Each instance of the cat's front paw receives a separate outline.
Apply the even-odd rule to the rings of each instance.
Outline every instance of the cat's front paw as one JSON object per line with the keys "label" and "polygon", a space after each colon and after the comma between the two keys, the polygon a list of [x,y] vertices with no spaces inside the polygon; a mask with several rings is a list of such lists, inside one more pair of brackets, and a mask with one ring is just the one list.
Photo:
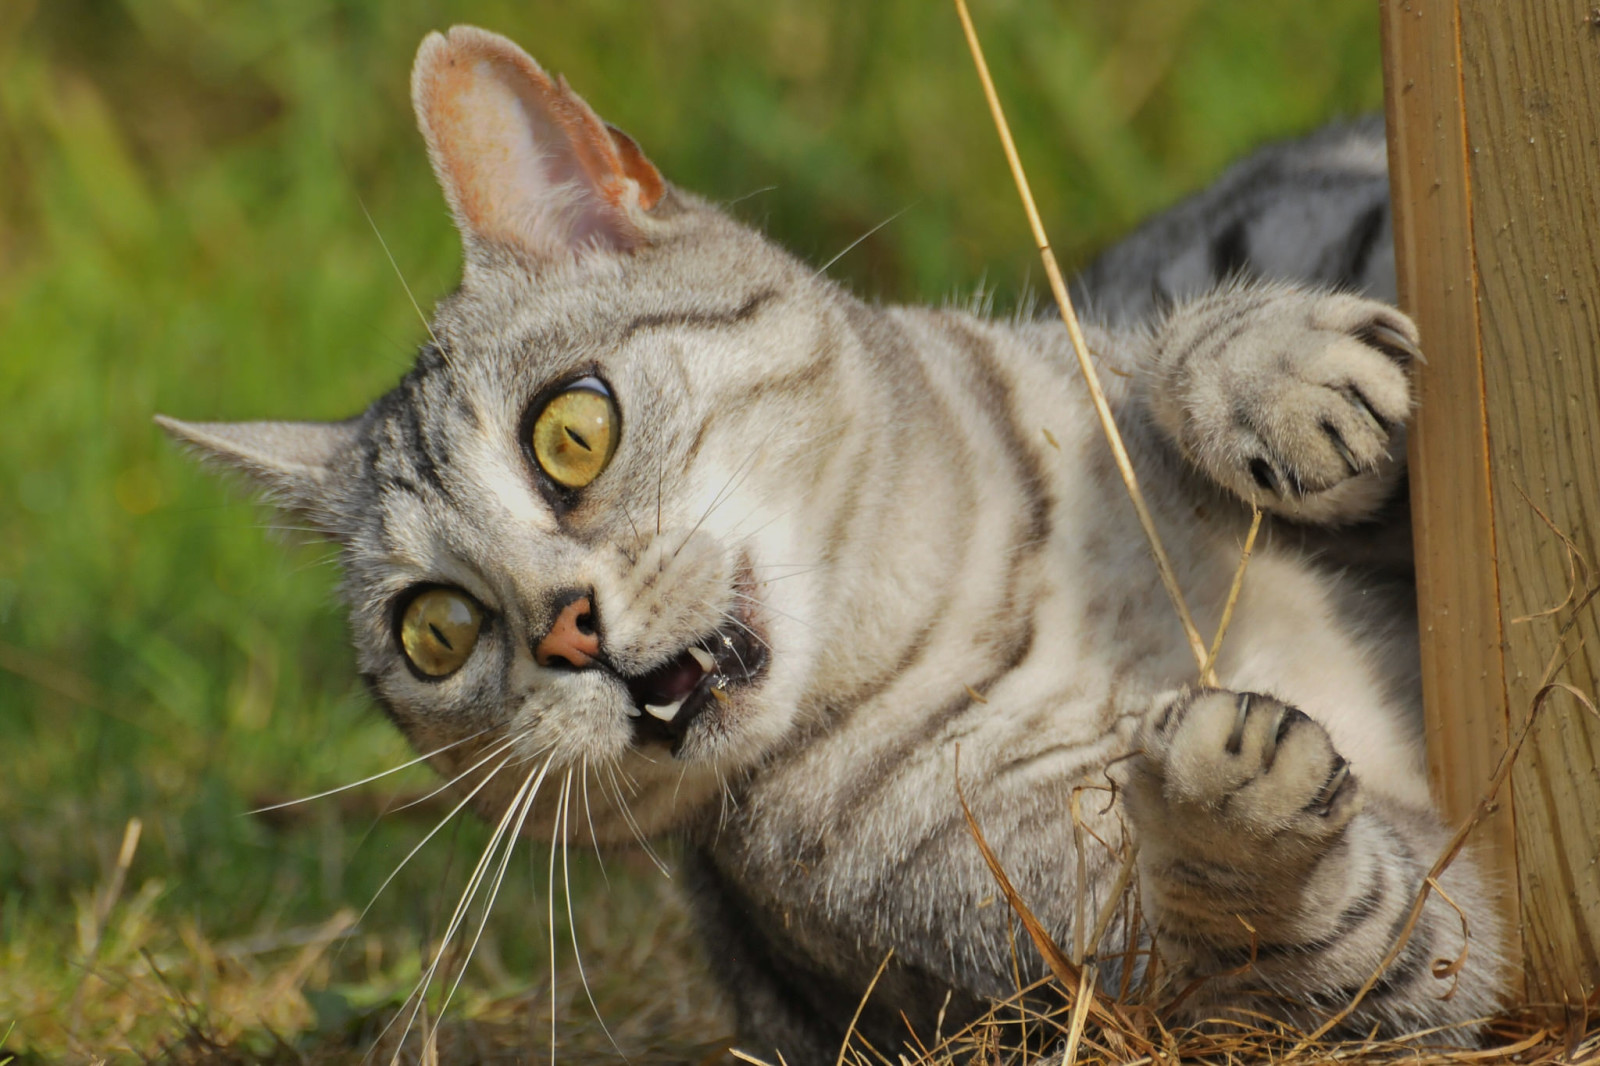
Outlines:
{"label": "cat's front paw", "polygon": [[1360,808],[1360,791],[1347,761],[1337,752],[1324,728],[1300,711],[1271,696],[1203,688],[1178,695],[1152,714],[1128,789],[1128,807],[1142,845],[1177,851],[1243,851],[1328,842],[1340,832]]}
{"label": "cat's front paw", "polygon": [[1190,460],[1214,480],[1249,503],[1307,522],[1335,523],[1363,518],[1383,503],[1398,479],[1404,452],[1403,424],[1412,406],[1410,369],[1420,355],[1417,331],[1410,319],[1389,305],[1359,297],[1274,286],[1259,286],[1220,291],[1177,310],[1158,338],[1160,378],[1155,404],[1157,416]]}

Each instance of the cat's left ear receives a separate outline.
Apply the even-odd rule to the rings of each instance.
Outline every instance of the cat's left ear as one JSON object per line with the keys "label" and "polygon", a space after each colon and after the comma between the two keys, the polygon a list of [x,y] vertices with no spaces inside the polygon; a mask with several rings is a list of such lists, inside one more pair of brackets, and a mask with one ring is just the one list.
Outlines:
{"label": "cat's left ear", "polygon": [[667,191],[660,174],[630,138],[604,123],[561,79],[548,76],[530,56],[504,37],[470,26],[455,26],[445,35],[432,33],[421,43],[412,74],[412,99],[432,164],[465,241],[469,270],[483,255],[505,250],[530,264],[572,257],[594,246],[622,250],[643,246],[651,228],[650,213]]}
{"label": "cat's left ear", "polygon": [[204,457],[243,474],[274,505],[313,525],[322,534],[336,539],[339,535],[337,518],[341,461],[350,454],[357,440],[357,421],[333,422],[285,422],[191,423],[157,415],[154,421],[171,436],[198,449]]}

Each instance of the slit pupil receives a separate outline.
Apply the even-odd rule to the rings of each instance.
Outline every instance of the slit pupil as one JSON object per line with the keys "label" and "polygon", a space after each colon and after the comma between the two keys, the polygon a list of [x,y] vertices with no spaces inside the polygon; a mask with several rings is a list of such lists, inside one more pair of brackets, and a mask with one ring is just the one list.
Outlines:
{"label": "slit pupil", "polygon": [[586,440],[569,425],[563,427],[568,437],[587,452],[593,450]]}
{"label": "slit pupil", "polygon": [[430,632],[439,643],[446,649],[452,651],[454,650],[453,646],[436,624],[430,622],[428,627]]}

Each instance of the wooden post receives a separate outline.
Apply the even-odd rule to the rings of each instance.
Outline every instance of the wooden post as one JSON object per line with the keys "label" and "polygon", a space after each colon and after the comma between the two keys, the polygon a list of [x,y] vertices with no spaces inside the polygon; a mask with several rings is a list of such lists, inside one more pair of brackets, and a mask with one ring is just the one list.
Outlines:
{"label": "wooden post", "polygon": [[[1579,580],[1600,581],[1600,14],[1592,0],[1381,0],[1397,262],[1402,303],[1418,320],[1429,362],[1420,372],[1421,406],[1410,445],[1429,753],[1434,790],[1453,821],[1472,812],[1511,736],[1523,725],[1569,609],[1541,615],[1566,600],[1573,581],[1568,553],[1541,510],[1594,568]],[[1554,697],[1534,725],[1498,809],[1476,838],[1479,851],[1503,876],[1508,923],[1518,930],[1527,997],[1536,1003],[1576,1003],[1600,985],[1600,722],[1563,694]],[[1559,677],[1593,695],[1600,674],[1599,599],[1582,611],[1567,642],[1576,652]]]}

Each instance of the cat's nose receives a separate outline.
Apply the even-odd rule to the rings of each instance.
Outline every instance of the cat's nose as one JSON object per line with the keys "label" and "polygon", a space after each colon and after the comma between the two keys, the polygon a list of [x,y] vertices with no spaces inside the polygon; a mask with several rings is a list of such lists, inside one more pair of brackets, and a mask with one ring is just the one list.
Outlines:
{"label": "cat's nose", "polygon": [[592,594],[575,593],[573,598],[561,608],[549,630],[535,645],[534,658],[541,667],[564,665],[576,669],[582,669],[592,664],[599,654],[600,646],[596,614],[592,601]]}

